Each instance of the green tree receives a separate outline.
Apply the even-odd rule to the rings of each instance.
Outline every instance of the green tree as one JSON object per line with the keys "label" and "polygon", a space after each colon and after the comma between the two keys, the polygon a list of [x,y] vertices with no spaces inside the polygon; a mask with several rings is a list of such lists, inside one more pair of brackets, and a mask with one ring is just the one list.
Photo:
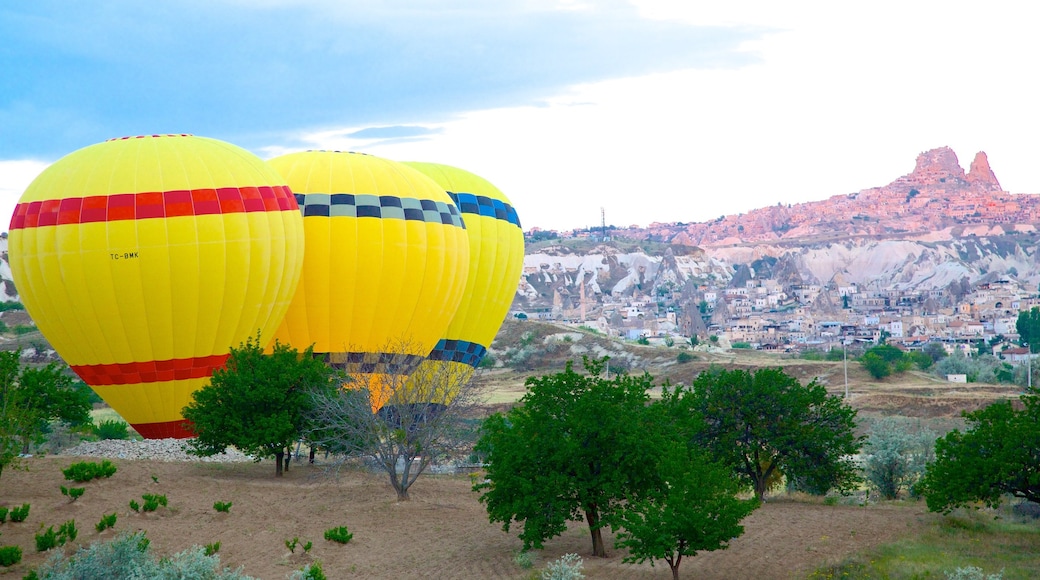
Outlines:
{"label": "green tree", "polygon": [[49,431],[52,422],[60,422],[72,427],[87,425],[91,422],[90,413],[91,405],[88,395],[66,371],[63,367],[54,362],[43,367],[23,367],[20,362],[21,351],[0,351],[0,475],[5,466],[17,464],[19,454],[29,453],[33,445],[40,443]]}
{"label": "green tree", "polygon": [[1010,401],[999,402],[977,411],[964,414],[968,424],[966,432],[955,430],[935,442],[935,461],[928,465],[921,483],[921,490],[931,511],[948,513],[955,508],[978,502],[994,507],[1000,505],[1002,494],[1008,494],[1040,504],[1040,396],[1032,393],[1021,397],[1021,408],[1017,409]]}
{"label": "green tree", "polygon": [[866,441],[865,449],[864,472],[867,480],[880,494],[885,499],[895,499],[901,490],[912,489],[924,472],[925,466],[932,459],[936,434],[922,427],[914,431],[909,428],[904,419],[897,417],[885,417],[874,424]]}
{"label": "green tree", "polygon": [[306,428],[313,392],[337,388],[334,371],[312,356],[311,348],[302,353],[289,346],[276,343],[271,354],[265,354],[258,335],[232,348],[225,367],[214,372],[209,384],[194,393],[192,402],[183,409],[183,415],[198,436],[188,442],[190,452],[204,457],[224,452],[230,445],[256,458],[275,457],[276,477],[283,474],[283,459],[293,443],[302,437]]}
{"label": "green tree", "polygon": [[859,481],[856,468],[850,457],[859,452],[862,439],[854,434],[856,410],[845,404],[840,397],[827,395],[825,388],[814,380],[804,386],[781,369],[764,368],[756,371],[711,369],[699,375],[691,388],[680,393],[686,413],[699,414],[704,425],[695,435],[695,442],[707,448],[734,471],[745,484],[753,488],[757,498],[762,500],[776,471],[798,481],[803,489],[821,493],[833,488],[845,491]]}
{"label": "green tree", "polygon": [[932,341],[925,345],[922,351],[932,359],[933,363],[937,363],[948,355],[942,343],[937,341]]}
{"label": "green tree", "polygon": [[860,363],[870,374],[874,379],[881,380],[892,374],[892,368],[889,363],[876,353],[867,350],[860,358]]}
{"label": "green tree", "polygon": [[1030,352],[1040,352],[1040,307],[1034,307],[1027,311],[1020,312],[1016,323],[1016,329],[1020,336],[1021,345],[1028,345],[1030,348]]}
{"label": "green tree", "polygon": [[615,518],[616,546],[626,548],[630,554],[622,560],[629,563],[663,560],[669,565],[674,580],[679,578],[679,567],[684,556],[694,556],[700,551],[710,551],[726,548],[730,540],[741,535],[745,529],[739,523],[760,505],[757,499],[737,499],[741,485],[726,466],[711,462],[703,453],[693,452],[683,443],[671,442],[663,448],[657,470],[662,484],[644,497],[627,502]]}
{"label": "green tree", "polygon": [[507,532],[513,522],[524,524],[520,535],[525,550],[542,548],[544,541],[565,531],[568,521],[587,521],[595,556],[606,556],[602,531],[621,502],[636,500],[659,479],[647,461],[656,447],[655,431],[646,411],[652,379],[646,374],[636,377],[621,374],[610,380],[600,377],[606,360],[585,359],[585,375],[575,372],[570,361],[563,372],[526,379],[528,393],[506,414],[497,413],[485,419],[476,451],[485,457],[487,480],[474,486],[486,508],[491,522],[501,522]]}

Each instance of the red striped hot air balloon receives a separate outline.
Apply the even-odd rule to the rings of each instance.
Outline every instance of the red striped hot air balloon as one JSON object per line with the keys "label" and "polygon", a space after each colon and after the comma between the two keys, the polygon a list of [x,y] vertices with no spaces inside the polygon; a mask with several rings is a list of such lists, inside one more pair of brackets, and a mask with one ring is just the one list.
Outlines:
{"label": "red striped hot air balloon", "polygon": [[260,340],[269,341],[284,316],[299,279],[303,254],[303,222],[294,196],[281,177],[256,156],[232,144],[190,135],[156,135],[112,140],[81,149],[58,160],[33,181],[20,199],[9,229],[9,258],[15,283],[26,309],[41,331],[72,369],[145,438],[190,437],[180,412],[215,369],[223,366],[231,347],[260,332]]}

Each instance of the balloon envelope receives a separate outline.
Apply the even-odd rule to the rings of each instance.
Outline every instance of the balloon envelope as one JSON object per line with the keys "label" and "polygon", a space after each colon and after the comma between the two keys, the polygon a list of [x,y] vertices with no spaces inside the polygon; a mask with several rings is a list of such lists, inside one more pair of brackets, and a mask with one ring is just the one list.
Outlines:
{"label": "balloon envelope", "polygon": [[460,209],[470,242],[469,276],[462,300],[446,332],[429,354],[429,364],[439,361],[443,363],[465,365],[470,375],[485,356],[511,305],[523,267],[524,239],[517,213],[507,197],[490,182],[468,171],[447,165],[416,162],[405,162],[410,166],[430,177],[447,191]]}
{"label": "balloon envelope", "polygon": [[368,376],[373,409],[381,408],[389,393],[381,392],[379,376],[406,374],[418,364],[441,338],[460,302],[468,274],[469,243],[459,210],[441,187],[417,171],[397,162],[359,153],[328,151],[307,151],[270,159],[268,163],[286,178],[302,210],[306,242],[304,266],[299,287],[275,339],[298,348],[314,345],[314,353],[325,353],[330,362],[344,365],[351,374]]}
{"label": "balloon envelope", "polygon": [[229,143],[188,135],[155,135],[111,140],[73,152],[51,165],[28,187],[17,206],[10,226],[9,253],[14,281],[25,306],[38,327],[72,369],[145,438],[186,437],[192,434],[184,425],[180,411],[227,357],[231,347],[258,333],[266,342],[288,307],[302,268],[303,239],[302,220],[294,197],[280,176],[254,155]]}

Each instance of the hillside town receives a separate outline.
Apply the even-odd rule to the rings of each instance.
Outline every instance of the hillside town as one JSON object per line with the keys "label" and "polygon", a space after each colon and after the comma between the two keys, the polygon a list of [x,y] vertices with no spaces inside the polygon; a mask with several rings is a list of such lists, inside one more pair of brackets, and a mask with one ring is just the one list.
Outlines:
{"label": "hillside town", "polygon": [[[826,350],[882,341],[907,350],[919,350],[932,341],[942,343],[947,351],[989,352],[1010,363],[1022,362],[1030,353],[1018,345],[1016,324],[1019,313],[1040,305],[1034,238],[1040,218],[1040,196],[1003,192],[984,152],[977,152],[966,174],[952,149],[944,147],[920,153],[913,171],[887,185],[811,203],[764,208],[703,223],[656,223],[647,228],[591,228],[564,233],[529,231],[528,240],[543,245],[528,252],[512,315],[519,317],[547,318],[631,340],[708,343],[776,351]],[[666,245],[664,252],[626,253],[610,246],[610,240],[632,239]],[[568,247],[568,240],[595,244],[582,252]]]}

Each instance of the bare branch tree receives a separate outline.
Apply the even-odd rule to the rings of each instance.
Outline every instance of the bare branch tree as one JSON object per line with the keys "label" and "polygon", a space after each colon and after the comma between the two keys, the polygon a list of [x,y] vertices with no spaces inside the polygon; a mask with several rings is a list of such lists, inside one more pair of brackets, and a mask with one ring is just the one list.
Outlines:
{"label": "bare branch tree", "polygon": [[400,502],[408,500],[410,487],[432,462],[457,456],[471,447],[475,440],[475,422],[476,408],[480,401],[478,390],[471,381],[475,369],[462,363],[426,360],[413,370],[407,357],[394,354],[411,352],[397,343],[385,349],[376,368],[367,363],[343,365],[347,378],[344,388],[332,393],[314,393],[312,427],[306,438],[339,458],[328,469],[336,471],[353,456],[365,459],[387,474]]}

